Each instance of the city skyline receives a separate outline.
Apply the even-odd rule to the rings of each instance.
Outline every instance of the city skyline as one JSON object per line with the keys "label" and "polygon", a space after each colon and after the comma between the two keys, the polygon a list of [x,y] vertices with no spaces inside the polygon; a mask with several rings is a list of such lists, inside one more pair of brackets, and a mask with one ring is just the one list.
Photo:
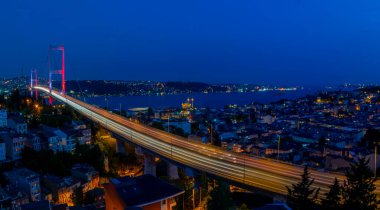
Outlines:
{"label": "city skyline", "polygon": [[248,83],[284,85],[315,85],[351,83],[376,83],[380,64],[377,60],[380,54],[380,42],[377,38],[380,34],[378,24],[380,3],[375,1],[359,2],[352,1],[326,2],[316,2],[295,1],[283,3],[274,1],[254,2],[211,1],[207,2],[195,1],[183,3],[172,1],[158,3],[153,1],[126,2],[118,1],[113,4],[103,4],[99,1],[65,2],[31,2],[14,1],[3,3],[0,12],[2,31],[0,35],[2,47],[0,53],[2,60],[0,67],[0,76],[18,76],[23,68],[27,75],[30,69],[37,68],[40,75],[47,75],[47,52],[49,44],[65,44],[66,48],[68,79],[105,79],[175,81],[195,81],[215,83]]}
{"label": "city skyline", "polygon": [[235,210],[292,209],[337,210],[380,209],[380,164],[378,150],[380,143],[380,61],[380,1],[357,2],[353,0],[319,1],[293,0],[285,2],[274,0],[155,1],[151,0],[128,1],[118,0],[106,2],[98,0],[36,1],[11,0],[0,3],[0,209],[44,209],[48,210],[73,209],[123,210],[127,209],[156,210]]}

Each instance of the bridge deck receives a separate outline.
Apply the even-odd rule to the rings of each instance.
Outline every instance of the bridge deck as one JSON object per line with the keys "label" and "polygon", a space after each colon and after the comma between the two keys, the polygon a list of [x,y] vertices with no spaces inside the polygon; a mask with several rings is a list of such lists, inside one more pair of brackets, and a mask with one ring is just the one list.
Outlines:
{"label": "bridge deck", "polygon": [[[298,182],[303,171],[303,167],[269,159],[244,155],[223,150],[217,147],[187,140],[186,138],[180,137],[139,123],[133,122],[125,118],[96,107],[56,91],[52,91],[52,96],[73,108],[90,119],[99,123],[122,137],[124,137],[135,143],[162,156],[185,165],[240,183],[283,195],[287,194],[286,186],[290,186]],[[342,174],[327,172],[322,172],[310,168],[311,176],[314,180],[314,187],[320,188],[320,196],[329,190],[329,185],[331,185],[336,177],[342,183],[345,178]],[[37,87],[39,90],[49,94],[48,88],[42,87]],[[379,181],[376,181],[376,193],[380,195]]]}

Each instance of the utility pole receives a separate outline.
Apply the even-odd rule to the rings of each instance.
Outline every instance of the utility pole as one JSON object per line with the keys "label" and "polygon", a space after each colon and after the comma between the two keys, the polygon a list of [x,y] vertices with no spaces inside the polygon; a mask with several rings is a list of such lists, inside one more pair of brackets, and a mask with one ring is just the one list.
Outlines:
{"label": "utility pole", "polygon": [[199,206],[203,207],[202,206],[202,188],[200,185],[199,190]]}
{"label": "utility pole", "polygon": [[277,160],[279,160],[279,153],[280,145],[281,137],[282,136],[278,135],[278,143],[277,156]]}
{"label": "utility pole", "polygon": [[213,133],[212,135],[213,132],[212,128],[213,130],[212,123],[211,121],[210,126],[210,143],[213,144]]}
{"label": "utility pole", "polygon": [[192,202],[193,200],[193,209],[195,209],[195,190],[193,187],[192,194],[192,198],[193,196]]}
{"label": "utility pole", "polygon": [[377,149],[378,145],[379,144],[375,143],[375,154],[374,169],[374,177],[376,180],[377,176]]}
{"label": "utility pole", "polygon": [[168,124],[167,129],[170,134],[170,114],[168,114]]}

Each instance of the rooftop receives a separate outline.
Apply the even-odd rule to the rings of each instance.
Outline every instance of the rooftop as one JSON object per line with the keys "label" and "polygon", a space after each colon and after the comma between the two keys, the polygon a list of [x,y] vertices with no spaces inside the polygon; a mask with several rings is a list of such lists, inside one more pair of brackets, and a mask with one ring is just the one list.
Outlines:
{"label": "rooftop", "polygon": [[274,203],[272,204],[268,204],[264,206],[254,209],[256,210],[293,210],[284,203]]}
{"label": "rooftop", "polygon": [[128,206],[143,206],[172,197],[182,194],[184,191],[157,178],[151,175],[142,175],[142,176],[131,178],[128,177],[116,179],[111,179],[111,183],[105,185],[106,191],[111,190],[111,191],[115,190],[118,195],[124,202]]}
{"label": "rooftop", "polygon": [[23,178],[32,179],[39,178],[39,174],[26,168],[18,168],[20,169],[16,169],[9,171],[5,172],[5,176],[6,175],[10,177],[14,177],[18,176]]}
{"label": "rooftop", "polygon": [[42,200],[44,201],[40,201],[27,204],[21,205],[21,210],[37,210],[35,209],[42,210],[51,210],[51,206],[49,201],[47,200]]}

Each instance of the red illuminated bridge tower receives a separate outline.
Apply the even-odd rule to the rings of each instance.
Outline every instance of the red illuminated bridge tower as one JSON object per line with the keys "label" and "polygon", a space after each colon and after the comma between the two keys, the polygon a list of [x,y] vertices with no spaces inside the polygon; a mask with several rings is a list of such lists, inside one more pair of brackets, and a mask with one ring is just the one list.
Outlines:
{"label": "red illuminated bridge tower", "polygon": [[[62,88],[61,93],[66,93],[65,73],[65,60],[64,45],[59,45],[57,46],[50,46],[49,49],[49,56],[48,60],[49,64],[48,63],[49,75],[49,88],[51,94],[52,86],[52,75],[55,74],[61,75]],[[56,60],[58,60],[58,53],[60,53],[61,57],[60,62]],[[52,99],[50,96],[49,100],[50,106],[52,103]],[[61,63],[60,67],[56,67],[59,66],[56,64]]]}

